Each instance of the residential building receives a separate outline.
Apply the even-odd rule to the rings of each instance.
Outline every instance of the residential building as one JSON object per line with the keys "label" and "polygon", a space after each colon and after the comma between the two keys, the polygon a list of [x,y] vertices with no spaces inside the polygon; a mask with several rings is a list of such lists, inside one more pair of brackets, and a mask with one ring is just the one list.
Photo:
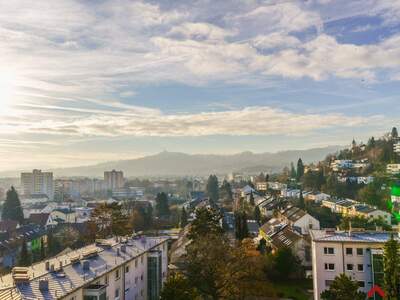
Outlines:
{"label": "residential building", "polygon": [[257,182],[255,183],[255,187],[257,191],[266,192],[268,188],[268,182],[264,181],[260,181],[262,182]]}
{"label": "residential building", "polygon": [[315,218],[303,210],[299,208],[295,207],[288,207],[287,209],[280,213],[282,220],[303,235],[307,235],[311,229],[320,229],[320,222]]}
{"label": "residential building", "polygon": [[118,188],[113,190],[112,193],[112,197],[116,199],[134,199],[143,198],[145,190],[144,188],[140,187],[124,187],[122,188]]}
{"label": "residential building", "polygon": [[398,142],[394,144],[394,152],[399,153],[400,155],[400,142]]}
{"label": "residential building", "polygon": [[39,194],[43,194],[47,195],[51,202],[54,197],[54,193],[53,172],[43,172],[40,170],[35,169],[31,172],[21,173],[21,187],[23,196],[27,198],[33,195]]}
{"label": "residential building", "polygon": [[303,194],[305,200],[310,201],[317,203],[321,203],[321,202],[330,198],[330,195],[320,192],[310,192],[312,193],[308,193],[305,197]]}
{"label": "residential building", "polygon": [[383,286],[382,251],[383,245],[390,237],[392,233],[388,232],[349,232],[329,230],[311,230],[312,248],[313,284],[314,296],[314,300],[321,300],[320,294],[328,288],[335,278],[337,276],[344,273],[353,280],[358,282],[361,291],[367,293],[374,285]]}
{"label": "residential building", "polygon": [[400,164],[387,164],[387,169],[386,167],[387,173],[395,175],[396,174],[400,174]]}
{"label": "residential building", "polygon": [[143,300],[154,300],[159,299],[160,292],[167,277],[168,258],[167,253],[167,245],[169,238],[159,237],[139,237],[139,238],[99,240],[97,243],[39,263],[31,267],[14,269],[13,273],[1,277],[0,284],[0,296],[13,295],[3,299],[40,299],[97,300],[109,299],[120,300],[124,299]]}
{"label": "residential building", "polygon": [[104,174],[104,179],[106,186],[107,190],[113,190],[121,188],[124,186],[124,179],[123,172],[121,171],[111,170],[113,171],[105,171]]}
{"label": "residential building", "polygon": [[75,209],[67,208],[55,208],[50,214],[52,220],[58,223],[76,223],[77,221],[77,215]]}
{"label": "residential building", "polygon": [[391,214],[387,212],[378,209],[369,205],[365,204],[357,204],[353,206],[351,211],[350,211],[349,215],[363,217],[367,219],[381,219],[390,225],[391,223]]}
{"label": "residential building", "polygon": [[331,209],[332,212],[338,213],[344,215],[350,215],[354,205],[359,204],[361,203],[351,199],[331,198],[330,199],[324,200],[322,202],[322,206]]}

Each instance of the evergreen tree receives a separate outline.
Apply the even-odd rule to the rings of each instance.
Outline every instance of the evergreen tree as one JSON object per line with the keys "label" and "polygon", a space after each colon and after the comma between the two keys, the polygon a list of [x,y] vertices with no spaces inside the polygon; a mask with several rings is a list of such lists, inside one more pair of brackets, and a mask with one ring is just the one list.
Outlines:
{"label": "evergreen tree", "polygon": [[179,274],[176,274],[169,277],[165,284],[163,288],[160,296],[160,300],[192,300],[201,299],[197,291],[191,284],[188,279]]}
{"label": "evergreen tree", "polygon": [[290,177],[293,178],[297,178],[297,175],[296,170],[294,166],[294,164],[295,163],[291,162]]}
{"label": "evergreen tree", "polygon": [[20,224],[22,224],[24,220],[23,210],[22,209],[21,202],[20,202],[18,194],[14,187],[12,186],[10,190],[7,191],[6,199],[3,205],[2,214],[2,220],[12,220],[16,221]]}
{"label": "evergreen tree", "polygon": [[184,228],[188,223],[188,218],[187,213],[184,207],[182,207],[182,209],[180,219],[180,224],[181,228]]}
{"label": "evergreen tree", "polygon": [[396,127],[393,127],[391,133],[391,137],[393,140],[397,140],[398,138],[398,132]]}
{"label": "evergreen tree", "polygon": [[254,210],[254,218],[260,226],[261,222],[261,212],[259,206],[256,206]]}
{"label": "evergreen tree", "polygon": [[236,237],[238,240],[242,240],[250,235],[249,234],[247,223],[247,217],[245,213],[246,212],[236,212],[235,215],[235,233]]}
{"label": "evergreen tree", "polygon": [[218,201],[219,200],[219,196],[218,179],[216,175],[210,175],[207,182],[206,189],[207,196],[209,197],[210,203],[211,205],[215,205]]}
{"label": "evergreen tree", "polygon": [[224,180],[221,186],[221,190],[220,188],[221,193],[220,193],[222,198],[228,201],[228,202],[232,202],[233,200],[233,195],[231,186],[229,182],[225,180]]}
{"label": "evergreen tree", "polygon": [[301,158],[299,158],[297,165],[297,178],[296,176],[297,181],[300,181],[304,174],[304,165]]}
{"label": "evergreen tree", "polygon": [[391,300],[398,299],[399,295],[398,291],[400,271],[399,244],[393,237],[393,234],[390,240],[387,241],[384,246],[384,253],[383,257],[384,267],[384,288],[386,295],[386,299]]}
{"label": "evergreen tree", "polygon": [[337,276],[328,289],[321,293],[321,298],[324,300],[365,300],[366,298],[365,293],[358,291],[359,287],[357,282],[353,281],[349,277],[342,273],[338,276]]}
{"label": "evergreen tree", "polygon": [[26,241],[25,238],[22,242],[21,250],[20,253],[18,261],[18,266],[22,267],[26,267],[31,265],[31,256],[28,250]]}
{"label": "evergreen tree", "polygon": [[191,223],[191,224],[188,236],[189,239],[197,239],[205,236],[211,234],[217,236],[223,236],[223,230],[220,225],[221,216],[216,210],[212,209],[204,208],[204,207],[196,210],[196,214],[195,218]]}
{"label": "evergreen tree", "polygon": [[261,238],[259,242],[259,246],[258,244],[257,249],[261,254],[266,254],[267,250],[267,244],[265,239],[263,238]]}
{"label": "evergreen tree", "polygon": [[304,209],[306,207],[305,202],[303,195],[303,192],[304,191],[300,190],[299,201],[299,208]]}
{"label": "evergreen tree", "polygon": [[157,213],[159,217],[169,217],[170,213],[170,211],[168,201],[168,197],[166,193],[162,192],[160,193],[158,193],[156,197],[156,207]]}
{"label": "evergreen tree", "polygon": [[270,178],[269,174],[266,174],[265,179],[266,182],[269,182],[269,176]]}

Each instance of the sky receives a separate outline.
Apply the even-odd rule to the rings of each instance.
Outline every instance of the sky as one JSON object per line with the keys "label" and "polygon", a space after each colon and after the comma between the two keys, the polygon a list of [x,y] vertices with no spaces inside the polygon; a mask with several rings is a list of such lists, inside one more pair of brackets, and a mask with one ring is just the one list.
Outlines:
{"label": "sky", "polygon": [[192,0],[137,1],[133,0],[68,0],[46,1],[13,0],[0,2],[0,171],[20,169],[63,167],[95,164],[99,162],[140,157],[164,151],[225,154],[245,151],[268,152],[349,144],[353,138],[365,141],[371,136],[380,136],[400,123],[400,0]]}

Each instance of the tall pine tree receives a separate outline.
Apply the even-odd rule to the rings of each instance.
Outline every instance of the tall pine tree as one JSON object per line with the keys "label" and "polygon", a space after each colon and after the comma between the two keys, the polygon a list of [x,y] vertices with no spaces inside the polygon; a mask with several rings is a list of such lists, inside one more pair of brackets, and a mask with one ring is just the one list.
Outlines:
{"label": "tall pine tree", "polygon": [[219,199],[219,192],[218,183],[218,179],[216,175],[210,175],[207,182],[206,188],[207,196],[209,197],[210,203],[210,204],[215,205]]}
{"label": "tall pine tree", "polygon": [[296,176],[297,181],[300,181],[304,174],[304,165],[301,158],[299,158],[297,165],[297,178]]}
{"label": "tall pine tree", "polygon": [[2,215],[2,219],[5,220],[12,220],[17,221],[21,225],[24,221],[24,217],[22,208],[20,200],[17,192],[13,186],[12,186],[10,190],[7,191],[6,199],[3,206]]}

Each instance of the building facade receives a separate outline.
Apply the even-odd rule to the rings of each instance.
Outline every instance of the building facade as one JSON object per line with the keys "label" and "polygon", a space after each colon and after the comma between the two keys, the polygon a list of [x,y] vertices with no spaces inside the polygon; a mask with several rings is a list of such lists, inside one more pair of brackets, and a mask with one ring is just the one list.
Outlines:
{"label": "building facade", "polygon": [[121,240],[110,239],[98,241],[97,243],[45,261],[28,268],[19,268],[14,272],[1,278],[1,291],[7,291],[14,294],[13,299],[50,299],[83,300],[155,300],[159,298],[162,287],[167,277],[168,255],[168,238],[160,237],[141,237]]}
{"label": "building facade", "polygon": [[[360,290],[366,293],[375,285],[382,287],[383,282],[382,251],[384,244],[391,236],[391,232],[349,232],[325,230],[311,230],[312,246],[313,285],[314,291],[314,300],[321,300],[320,294],[327,289],[336,277],[343,273],[350,277],[359,284]],[[374,299],[379,299],[376,294]]]}
{"label": "building facade", "polygon": [[121,188],[124,186],[124,179],[123,172],[121,171],[111,170],[113,171],[105,171],[104,174],[104,179],[107,190],[113,190]]}
{"label": "building facade", "polygon": [[29,197],[33,195],[43,194],[47,195],[50,201],[54,200],[54,191],[53,172],[43,172],[40,170],[35,169],[31,172],[21,173],[21,187],[24,197]]}

